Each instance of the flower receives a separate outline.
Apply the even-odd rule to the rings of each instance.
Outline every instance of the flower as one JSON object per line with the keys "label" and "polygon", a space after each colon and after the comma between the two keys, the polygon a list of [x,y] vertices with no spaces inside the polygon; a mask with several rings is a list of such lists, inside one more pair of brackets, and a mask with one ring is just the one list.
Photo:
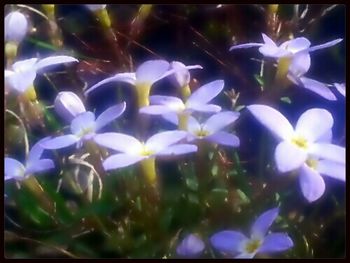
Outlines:
{"label": "flower", "polygon": [[5,157],[5,181],[11,179],[20,180],[24,180],[29,176],[35,173],[40,173],[50,169],[54,168],[54,162],[50,159],[40,159],[44,150],[41,146],[41,144],[50,139],[47,137],[37,142],[31,149],[28,155],[27,161],[24,165],[20,162],[12,158]]}
{"label": "flower", "polygon": [[237,258],[253,258],[258,253],[264,254],[268,253],[281,252],[289,249],[294,246],[293,242],[289,236],[285,233],[273,233],[267,234],[268,229],[275,220],[279,212],[279,208],[274,208],[265,212],[257,218],[251,228],[250,234],[250,238],[246,237],[242,232],[227,230],[216,233],[209,239],[214,248],[221,252]]}
{"label": "flower", "polygon": [[94,85],[85,92],[85,95],[87,95],[97,88],[107,83],[115,81],[120,82],[124,82],[135,86],[138,98],[138,104],[140,107],[149,105],[149,96],[150,90],[153,84],[159,80],[175,72],[173,70],[169,70],[169,63],[164,60],[150,60],[141,64],[136,70],[136,72],[119,73],[112,77],[107,78],[101,81]]}
{"label": "flower", "polygon": [[334,87],[336,87],[336,89],[337,89],[339,93],[345,97],[346,91],[345,83],[340,83],[342,84],[336,83],[334,83]]}
{"label": "flower", "polygon": [[[189,141],[198,140],[205,140],[213,143],[235,147],[238,147],[240,142],[237,136],[220,130],[231,124],[237,120],[240,114],[237,112],[232,112],[228,111],[226,112],[221,112],[213,115],[209,118],[203,123],[199,123],[193,116],[189,116],[187,129],[189,133],[188,139]],[[178,126],[178,117],[174,114],[167,114],[162,116],[167,120]]]}
{"label": "flower", "polygon": [[189,113],[193,111],[206,112],[218,112],[221,110],[221,106],[210,104],[206,104],[211,100],[219,94],[223,90],[224,86],[224,80],[217,80],[206,84],[201,87],[193,93],[190,96],[185,103],[180,99],[176,97],[168,96],[154,95],[156,96],[150,96],[150,101],[154,104],[159,104],[144,107],[140,109],[140,113],[155,115],[161,115],[173,112],[179,114],[184,112]]}
{"label": "flower", "polygon": [[292,61],[289,67],[287,77],[295,84],[299,86],[303,87],[316,93],[326,99],[334,101],[336,98],[335,96],[325,84],[313,79],[308,78],[304,77],[305,73],[309,70],[311,63],[309,54],[306,52],[300,52],[294,56]]}
{"label": "flower", "polygon": [[194,234],[190,234],[185,237],[177,247],[176,252],[179,255],[185,257],[192,257],[199,256],[202,252],[204,250],[205,246],[204,242],[196,235]]}
{"label": "flower", "polygon": [[187,132],[175,130],[177,131],[167,131],[158,133],[152,136],[144,143],[133,137],[122,133],[107,133],[96,135],[94,141],[99,145],[121,152],[110,156],[103,162],[103,166],[106,171],[115,169],[125,167],[146,159],[159,156],[175,156],[197,151],[197,146],[189,144],[181,144],[173,145],[187,136]]}
{"label": "flower", "polygon": [[71,62],[78,62],[78,60],[72,57],[68,56],[52,56],[41,59],[34,58],[18,61],[12,65],[12,70],[5,70],[5,81],[8,86],[12,89],[16,91],[21,94],[24,93],[34,86],[33,84],[37,74],[44,68],[53,65]]}
{"label": "flower", "polygon": [[99,131],[108,124],[120,116],[125,110],[126,104],[124,102],[109,108],[102,113],[95,119],[95,114],[89,111],[81,113],[74,118],[71,123],[70,127],[72,134],[64,135],[51,139],[42,143],[42,147],[46,149],[59,149],[71,146],[72,145],[78,143],[77,146],[81,147],[83,141],[87,140],[91,140],[96,134]]}
{"label": "flower", "polygon": [[[262,105],[249,105],[248,109],[263,125],[271,131],[280,142],[275,149],[275,160],[278,170],[282,173],[288,172],[300,168],[299,182],[304,196],[309,202],[313,202],[322,196],[325,188],[323,180],[319,173],[337,178],[342,180],[343,176],[340,166],[345,164],[345,148],[330,143],[331,139],[330,133],[333,125],[333,117],[327,110],[315,108],[307,110],[300,116],[294,129],[287,119],[278,111],[268,106]],[[320,160],[319,166],[314,164],[310,166],[313,170],[308,168],[312,160]],[[329,171],[334,165],[334,171]],[[331,165],[325,168],[325,164]],[[318,168],[320,172],[315,172]]]}
{"label": "flower", "polygon": [[68,91],[62,91],[64,92],[59,92],[54,102],[55,111],[66,121],[70,123],[77,115],[86,111],[85,107],[83,103],[80,99],[75,93]]}
{"label": "flower", "polygon": [[325,43],[317,46],[310,47],[311,43],[309,40],[303,37],[300,37],[283,42],[281,45],[277,46],[275,42],[270,38],[266,34],[262,33],[262,38],[263,36],[264,43],[249,43],[232,46],[229,51],[231,51],[235,49],[255,47],[259,47],[259,52],[265,56],[275,58],[287,57],[291,57],[302,51],[305,52],[310,52],[321,49],[333,46],[342,41],[342,39],[338,39],[331,41]]}
{"label": "flower", "polygon": [[14,11],[5,16],[5,22],[4,28],[5,34],[5,41],[8,42],[12,42],[19,43],[23,40],[26,35],[28,31],[28,22],[25,16],[21,13],[17,11]]}
{"label": "flower", "polygon": [[194,69],[203,69],[203,67],[199,65],[189,65],[187,66],[182,63],[177,61],[174,61],[170,63],[171,68],[174,69],[175,73],[170,77],[172,82],[177,86],[181,88],[182,88],[188,85],[190,81],[190,75],[189,70]]}

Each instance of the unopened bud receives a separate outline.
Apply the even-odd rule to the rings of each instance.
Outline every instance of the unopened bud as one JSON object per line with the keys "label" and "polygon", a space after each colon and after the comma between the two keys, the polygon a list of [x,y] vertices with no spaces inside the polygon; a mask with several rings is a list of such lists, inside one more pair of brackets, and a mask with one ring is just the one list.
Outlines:
{"label": "unopened bud", "polygon": [[4,27],[5,35],[5,41],[9,43],[9,41],[18,43],[22,41],[27,33],[28,29],[28,22],[25,16],[21,13],[17,11],[16,11],[9,13],[5,18],[5,23]]}
{"label": "unopened bud", "polygon": [[62,118],[68,122],[71,122],[77,115],[86,111],[84,104],[76,94],[72,92],[64,91],[65,92],[60,92],[57,96],[54,103],[55,110],[58,115]]}

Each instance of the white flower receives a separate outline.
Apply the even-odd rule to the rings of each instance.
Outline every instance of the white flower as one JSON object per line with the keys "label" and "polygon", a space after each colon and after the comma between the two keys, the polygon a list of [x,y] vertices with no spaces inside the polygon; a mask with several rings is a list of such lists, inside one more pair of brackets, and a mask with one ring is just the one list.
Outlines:
{"label": "white flower", "polygon": [[9,13],[5,18],[5,24],[4,28],[5,34],[5,41],[9,43],[9,41],[18,43],[22,41],[27,33],[28,29],[28,22],[25,16],[21,13],[17,11],[16,11]]}

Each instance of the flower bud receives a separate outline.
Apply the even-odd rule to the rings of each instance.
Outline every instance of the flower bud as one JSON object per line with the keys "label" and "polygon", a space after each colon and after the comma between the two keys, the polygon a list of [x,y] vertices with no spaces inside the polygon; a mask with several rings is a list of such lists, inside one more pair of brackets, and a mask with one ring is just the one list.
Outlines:
{"label": "flower bud", "polygon": [[4,29],[5,33],[5,41],[7,42],[11,41],[17,43],[21,42],[27,33],[28,29],[28,22],[25,16],[21,13],[17,11],[16,11],[9,13],[5,18],[5,25]]}
{"label": "flower bud", "polygon": [[200,238],[193,234],[189,234],[191,235],[186,236],[179,245],[176,250],[177,254],[184,257],[195,257],[200,255],[204,249],[205,248],[205,244],[204,243]]}
{"label": "flower bud", "polygon": [[60,92],[57,96],[54,103],[55,110],[58,115],[62,118],[68,122],[71,122],[77,115],[86,111],[85,107],[81,100],[80,99],[76,94],[72,92],[64,91],[65,92]]}
{"label": "flower bud", "polygon": [[177,86],[179,87],[183,87],[188,85],[190,81],[190,75],[189,71],[183,63],[176,61],[174,61],[170,63],[172,69],[176,70],[175,71],[173,75],[171,75],[172,82]]}

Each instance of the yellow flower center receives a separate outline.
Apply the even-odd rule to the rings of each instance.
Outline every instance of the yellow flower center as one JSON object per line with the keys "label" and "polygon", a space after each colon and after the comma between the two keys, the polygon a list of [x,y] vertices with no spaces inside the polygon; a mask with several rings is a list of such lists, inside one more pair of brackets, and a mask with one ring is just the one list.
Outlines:
{"label": "yellow flower center", "polygon": [[144,145],[143,145],[141,150],[140,155],[145,156],[150,156],[155,153],[153,152],[155,151],[152,151],[149,149]]}
{"label": "yellow flower center", "polygon": [[35,89],[33,85],[30,85],[32,86],[28,88],[24,93],[24,97],[27,99],[31,101],[35,101],[37,99],[36,94],[36,93]]}
{"label": "yellow flower center", "polygon": [[87,128],[83,128],[78,135],[78,137],[83,137],[83,136],[88,134],[94,132],[94,128],[92,127],[85,127]]}
{"label": "yellow flower center", "polygon": [[209,132],[205,130],[201,129],[199,131],[198,129],[195,133],[195,135],[199,137],[200,138],[201,138],[205,137],[209,135]]}
{"label": "yellow flower center", "polygon": [[304,150],[308,148],[308,142],[305,138],[300,136],[295,136],[297,137],[292,138],[292,140],[291,140],[293,144],[294,144],[300,148],[304,149]]}
{"label": "yellow flower center", "polygon": [[261,241],[257,239],[252,239],[254,240],[251,240],[246,244],[245,249],[247,253],[253,253],[260,247],[261,243]]}

